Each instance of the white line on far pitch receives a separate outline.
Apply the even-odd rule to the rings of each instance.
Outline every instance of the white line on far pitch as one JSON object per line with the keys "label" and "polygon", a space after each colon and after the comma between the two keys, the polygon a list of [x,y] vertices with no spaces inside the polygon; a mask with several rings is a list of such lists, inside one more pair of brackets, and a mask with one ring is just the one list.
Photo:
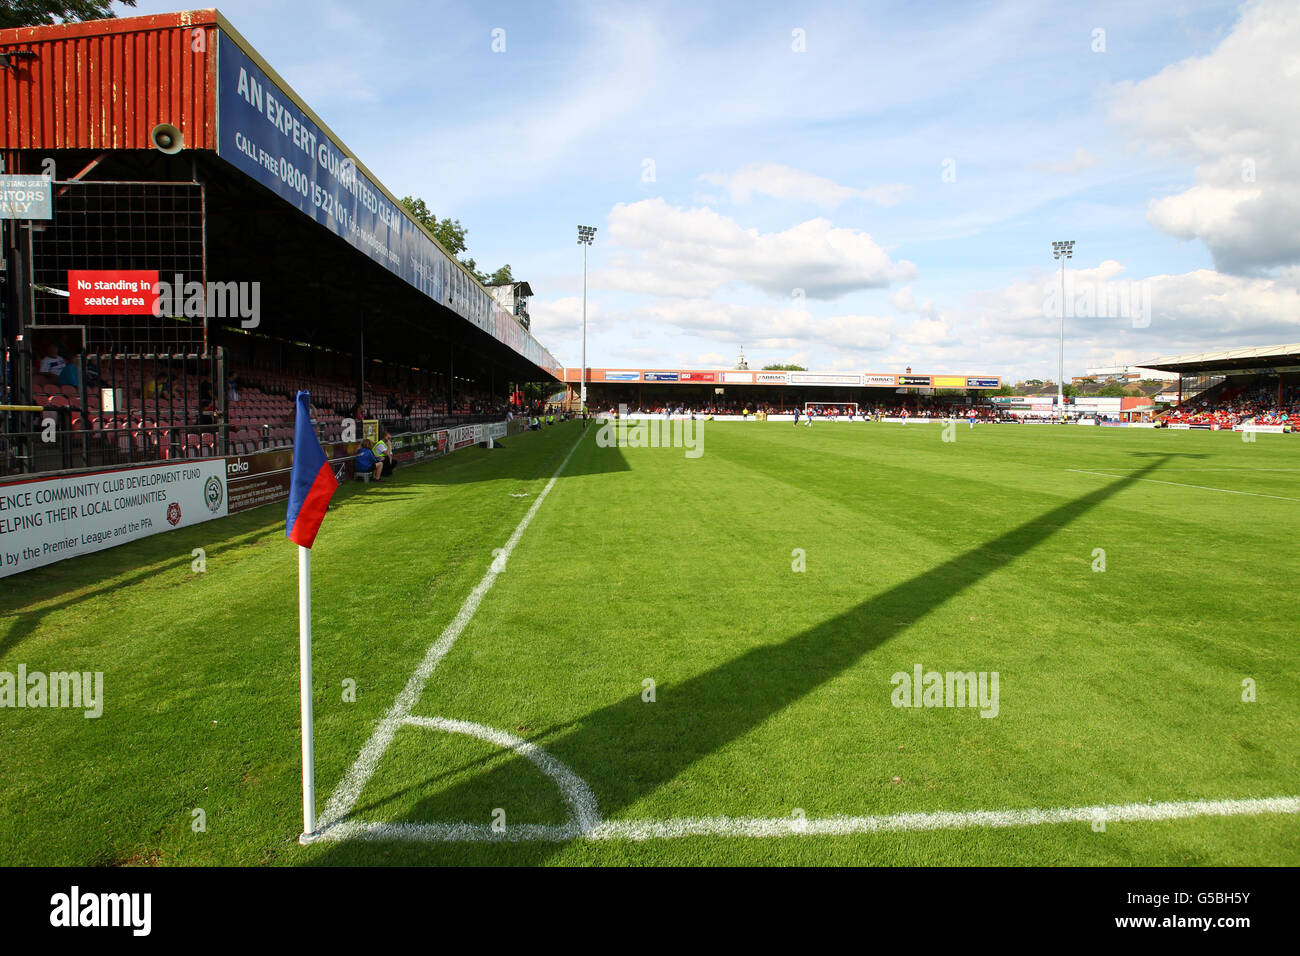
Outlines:
{"label": "white line on far pitch", "polygon": [[1097,472],[1071,468],[1066,471],[1090,475],[1147,482],[1168,485],[1240,495],[1268,498],[1278,500],[1295,501],[1300,502],[1300,498],[1263,494],[1182,483]]}
{"label": "white line on far pitch", "polygon": [[314,837],[319,837],[323,831],[340,823],[352,809],[400,727],[409,716],[436,667],[449,651],[473,617],[527,528],[585,435],[585,431],[571,448],[543,490],[537,497],[501,551],[497,554],[482,578],[438,639],[428,649],[423,659],[329,800]]}

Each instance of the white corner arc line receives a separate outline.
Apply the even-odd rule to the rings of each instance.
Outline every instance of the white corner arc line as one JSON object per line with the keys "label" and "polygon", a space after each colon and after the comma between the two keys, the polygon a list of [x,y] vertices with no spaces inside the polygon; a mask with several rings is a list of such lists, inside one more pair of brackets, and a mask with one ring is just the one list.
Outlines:
{"label": "white corner arc line", "polygon": [[586,434],[585,430],[574,443],[542,491],[536,498],[505,545],[490,564],[483,577],[462,604],[457,614],[426,652],[424,657],[332,795],[322,815],[315,837],[344,819],[354,806],[362,790],[390,745],[397,731],[420,697],[435,668],[446,655],[475,614],[484,597],[490,591],[506,562]]}
{"label": "white corner arc line", "polygon": [[508,749],[529,760],[554,781],[570,810],[571,818],[567,828],[572,836],[585,834],[595,829],[600,823],[596,799],[587,784],[565,764],[540,747],[520,737],[481,724],[439,717],[425,717],[407,716],[403,724],[469,736],[492,743],[504,749]]}
{"label": "white corner arc line", "polygon": [[1113,478],[1147,482],[1232,494],[1300,502],[1300,498],[1273,495],[1210,487],[1191,484],[1112,474],[1070,468],[1065,470],[1069,472]]}

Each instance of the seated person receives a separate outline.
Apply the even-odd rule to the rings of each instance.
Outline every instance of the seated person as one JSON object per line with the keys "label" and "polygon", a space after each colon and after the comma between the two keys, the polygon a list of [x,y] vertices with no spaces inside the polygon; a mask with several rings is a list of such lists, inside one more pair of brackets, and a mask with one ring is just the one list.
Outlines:
{"label": "seated person", "polygon": [[379,443],[373,444],[372,453],[382,466],[382,472],[391,475],[395,470],[396,464],[392,454],[392,438],[390,433],[386,431],[382,433]]}
{"label": "seated person", "polygon": [[79,356],[74,355],[73,360],[64,365],[58,376],[57,383],[60,386],[69,385],[75,387],[80,387],[80,383],[76,361]]}
{"label": "seated person", "polygon": [[372,474],[372,480],[380,482],[383,471],[383,462],[376,457],[373,450],[373,444],[369,438],[362,440],[361,447],[356,456],[354,467],[355,473],[359,475],[366,474]]}
{"label": "seated person", "polygon": [[39,371],[44,374],[59,375],[67,363],[59,354],[58,348],[56,344],[52,344],[48,346],[46,356],[41,360]]}

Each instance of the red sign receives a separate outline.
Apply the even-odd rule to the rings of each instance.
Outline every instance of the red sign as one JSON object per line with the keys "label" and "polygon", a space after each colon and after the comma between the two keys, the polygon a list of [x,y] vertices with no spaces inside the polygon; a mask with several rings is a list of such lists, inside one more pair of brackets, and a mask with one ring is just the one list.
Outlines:
{"label": "red sign", "polygon": [[680,373],[680,381],[685,382],[716,382],[716,372],[698,372],[684,371]]}
{"label": "red sign", "polygon": [[69,315],[132,315],[151,314],[157,297],[158,272],[138,270],[69,270],[68,275]]}

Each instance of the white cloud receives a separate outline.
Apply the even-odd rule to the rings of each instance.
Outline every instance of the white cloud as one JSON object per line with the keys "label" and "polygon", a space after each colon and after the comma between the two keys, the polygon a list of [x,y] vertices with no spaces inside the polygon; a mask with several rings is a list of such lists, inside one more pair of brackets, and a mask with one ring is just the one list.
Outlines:
{"label": "white cloud", "polygon": [[761,351],[818,348],[857,353],[875,352],[888,346],[892,339],[894,321],[892,317],[850,314],[819,318],[805,310],[764,305],[754,306],[711,301],[691,302],[668,300],[635,312],[636,319],[664,328],[718,342],[733,342],[749,350]]}
{"label": "white cloud", "polygon": [[918,315],[927,319],[934,319],[938,317],[938,313],[932,301],[927,299],[923,302],[918,303],[913,294],[911,286],[905,286],[891,294],[889,300],[895,309],[901,312]]}
{"label": "white cloud", "polygon": [[[582,331],[583,317],[581,296],[570,296],[549,300],[534,299],[530,302],[529,309],[532,335],[540,340],[551,342],[580,342]],[[587,321],[589,337],[604,328],[606,316],[598,303],[589,297],[587,304]]]}
{"label": "white cloud", "polygon": [[[1185,273],[1126,278],[1123,264],[1110,260],[1088,269],[1067,270],[1066,375],[1081,374],[1085,367],[1114,364],[1137,364],[1160,355],[1251,345],[1270,345],[1300,340],[1300,268],[1283,269],[1277,278],[1235,276],[1204,269]],[[965,308],[946,311],[965,355],[1012,376],[1055,376],[1059,330],[1059,273],[1053,272],[969,296]],[[1127,294],[1139,295],[1150,312],[1135,320],[1103,305],[1106,289],[1119,293],[1118,302]],[[1093,311],[1079,306],[1094,303]]]}
{"label": "white cloud", "polygon": [[822,218],[812,219],[775,234],[742,228],[735,220],[704,208],[685,209],[655,199],[616,205],[609,216],[609,234],[614,245],[630,252],[599,273],[596,282],[605,287],[664,296],[707,297],[725,286],[748,285],[773,296],[794,297],[799,289],[807,299],[833,299],[853,291],[883,287],[915,276],[915,266],[909,261],[896,262],[864,231],[836,226]]}
{"label": "white cloud", "polygon": [[1209,55],[1185,59],[1140,82],[1117,85],[1111,115],[1134,130],[1136,142],[1154,151],[1184,155],[1196,162],[1197,185],[1150,203],[1147,218],[1156,228],[1183,239],[1199,238],[1208,246],[1220,271],[1254,275],[1268,268],[1300,262],[1300,231],[1293,225],[1300,220],[1300,144],[1295,120],[1300,110],[1300,69],[1295,68],[1300,41],[1300,6],[1290,0],[1273,0],[1247,5],[1230,35]]}
{"label": "white cloud", "polygon": [[734,203],[747,203],[755,193],[783,200],[806,201],[827,208],[833,208],[850,199],[865,199],[883,206],[893,206],[911,192],[911,187],[903,184],[891,184],[862,188],[844,186],[813,173],[774,163],[750,163],[729,174],[711,173],[701,175],[700,179],[713,185],[725,188]]}

